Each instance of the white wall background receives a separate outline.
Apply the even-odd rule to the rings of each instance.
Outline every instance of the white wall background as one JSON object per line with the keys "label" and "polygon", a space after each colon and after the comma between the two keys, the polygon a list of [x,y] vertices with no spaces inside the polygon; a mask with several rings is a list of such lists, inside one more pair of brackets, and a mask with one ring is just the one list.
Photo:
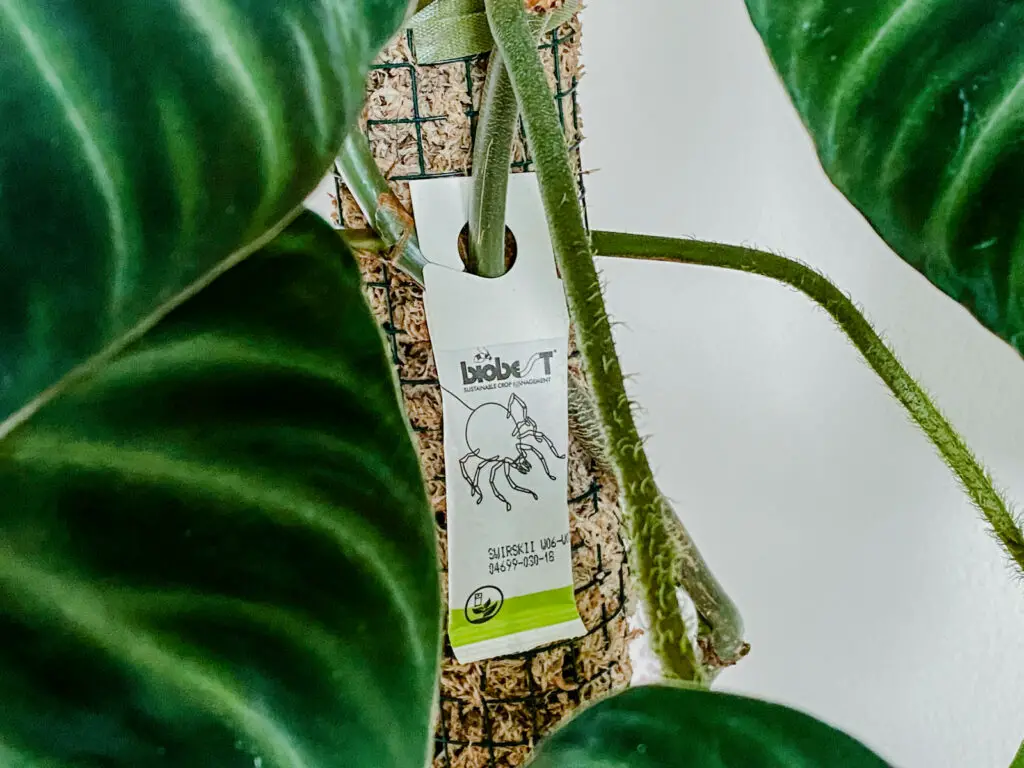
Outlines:
{"label": "white wall background", "polygon": [[[852,733],[902,768],[1007,766],[1024,735],[1024,584],[1017,582],[944,465],[826,315],[799,294],[761,278],[700,268],[603,260],[611,312],[625,324],[618,337],[625,369],[638,374],[631,389],[646,411],[643,419],[658,477],[719,576],[744,611],[753,652],[718,685],[802,708]],[[829,185],[746,16],[742,0],[593,0],[585,13],[585,78],[580,90],[588,141],[584,144],[591,222],[597,228],[705,238],[772,248],[814,264],[854,296],[1012,497],[1024,503],[1024,361],[892,254],[853,208]]]}

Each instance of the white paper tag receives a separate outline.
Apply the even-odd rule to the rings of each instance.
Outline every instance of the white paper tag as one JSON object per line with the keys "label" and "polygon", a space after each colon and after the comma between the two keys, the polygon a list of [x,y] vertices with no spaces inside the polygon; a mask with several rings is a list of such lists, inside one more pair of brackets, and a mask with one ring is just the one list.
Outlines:
{"label": "white paper tag", "polygon": [[304,203],[305,208],[317,214],[336,229],[342,229],[340,202],[340,192],[338,186],[339,179],[336,175],[336,169],[332,167],[331,172],[324,177],[306,199]]}
{"label": "white paper tag", "polygon": [[518,173],[510,177],[506,218],[517,242],[517,260],[508,274],[493,280],[464,273],[456,242],[467,217],[471,179],[451,178],[413,182],[411,188],[420,246],[431,263],[424,269],[426,314],[442,391],[448,533],[449,635],[456,658],[462,663],[519,652],[586,633],[574,601],[567,499],[567,388],[568,316],[562,286],[557,274],[535,175]]}

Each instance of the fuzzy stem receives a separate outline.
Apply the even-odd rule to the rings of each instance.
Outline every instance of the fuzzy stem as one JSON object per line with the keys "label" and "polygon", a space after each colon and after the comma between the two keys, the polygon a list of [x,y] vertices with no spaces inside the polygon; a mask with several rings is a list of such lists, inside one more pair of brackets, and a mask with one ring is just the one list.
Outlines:
{"label": "fuzzy stem", "polygon": [[668,544],[667,510],[635,427],[590,246],[576,184],[557,111],[521,0],[487,0],[486,7],[492,34],[505,61],[521,111],[538,178],[553,245],[571,313],[576,323],[578,344],[593,385],[595,399],[607,439],[610,457],[623,494],[633,563],[651,619],[651,644],[661,659],[665,676],[704,683],[704,673],[688,638],[675,591],[674,575],[680,570],[679,553]]}
{"label": "fuzzy stem", "polygon": [[338,157],[338,165],[345,183],[362,210],[369,224],[394,251],[391,261],[419,283],[423,283],[423,268],[427,262],[419,247],[413,220],[394,194],[378,167],[366,138],[356,125],[350,132],[344,142]]}
{"label": "fuzzy stem", "polygon": [[807,265],[775,254],[738,246],[670,238],[596,231],[591,234],[594,251],[599,255],[678,262],[727,268],[769,277],[792,286],[814,300],[828,313],[931,441],[960,482],[966,493],[990,525],[994,534],[1018,569],[1024,574],[1024,532],[1003,498],[993,486],[990,475],[979,463],[965,443],[924,391],[905,369],[850,299],[826,278]]}
{"label": "fuzzy stem", "polygon": [[506,272],[505,251],[505,216],[508,181],[518,110],[510,79],[499,51],[495,50],[491,55],[488,70],[483,89],[472,162],[473,188],[470,202],[468,271],[484,277],[499,277]]}
{"label": "fuzzy stem", "polygon": [[607,439],[601,423],[594,397],[582,371],[577,373],[570,370],[568,392],[568,414],[571,433],[575,436],[586,453],[596,464],[599,469],[605,472],[614,474],[614,468],[610,460]]}
{"label": "fuzzy stem", "polygon": [[[506,272],[505,247],[505,226],[508,179],[519,112],[514,90],[500,51],[495,49],[491,54],[482,93],[472,158],[473,187],[470,203],[467,271],[486,277],[499,277]],[[549,13],[544,16],[531,16],[527,19],[536,38],[558,23],[555,14]],[[569,0],[559,16],[574,12],[579,0]]]}
{"label": "fuzzy stem", "polygon": [[[679,569],[674,575],[676,585],[682,587],[692,600],[701,620],[698,641],[702,649],[703,663],[710,680],[722,668],[733,665],[749,652],[749,645],[744,641],[742,619],[735,604],[730,600],[694,546],[685,528],[667,500],[663,500],[667,540],[677,552]],[[570,374],[568,395],[570,429],[581,445],[602,470],[614,473],[614,468],[609,458],[609,448],[594,398],[585,381]]]}

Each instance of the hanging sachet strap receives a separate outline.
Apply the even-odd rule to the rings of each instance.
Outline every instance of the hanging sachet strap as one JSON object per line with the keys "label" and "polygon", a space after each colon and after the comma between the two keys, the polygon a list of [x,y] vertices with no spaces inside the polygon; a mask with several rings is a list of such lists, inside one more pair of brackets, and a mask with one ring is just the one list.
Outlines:
{"label": "hanging sachet strap", "polygon": [[[435,0],[414,15],[410,23],[413,37],[414,55],[418,64],[424,65],[466,58],[490,51],[495,46],[486,16],[483,0]],[[581,0],[567,0],[563,6],[545,15],[532,17],[531,24],[537,33],[550,31],[569,21],[579,9]]]}

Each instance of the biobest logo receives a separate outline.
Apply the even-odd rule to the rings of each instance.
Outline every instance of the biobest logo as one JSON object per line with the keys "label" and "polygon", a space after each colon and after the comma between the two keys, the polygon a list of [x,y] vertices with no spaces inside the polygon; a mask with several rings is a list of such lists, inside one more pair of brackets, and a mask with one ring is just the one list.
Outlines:
{"label": "biobest logo", "polygon": [[555,353],[554,349],[533,354],[524,365],[519,360],[508,364],[499,357],[493,357],[485,349],[475,354],[472,362],[462,361],[461,366],[463,385],[469,385],[486,382],[503,381],[513,378],[519,379],[528,376],[539,362],[543,363],[544,375],[551,376],[551,361]]}

